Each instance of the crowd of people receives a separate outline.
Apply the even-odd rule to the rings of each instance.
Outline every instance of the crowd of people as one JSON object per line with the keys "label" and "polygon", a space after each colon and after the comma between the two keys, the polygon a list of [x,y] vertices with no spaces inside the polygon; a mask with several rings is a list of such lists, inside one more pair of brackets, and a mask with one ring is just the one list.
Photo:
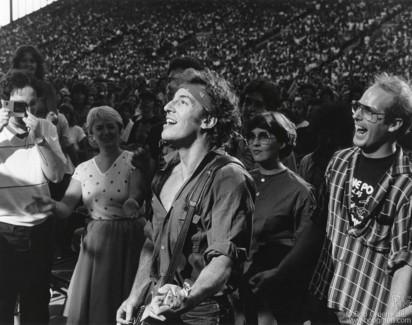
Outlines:
{"label": "crowd of people", "polygon": [[16,305],[20,308],[22,324],[44,324],[48,322],[49,282],[53,260],[69,255],[80,255],[70,284],[65,312],[69,324],[131,324],[140,310],[147,323],[165,321],[169,324],[301,324],[309,319],[312,323],[371,324],[411,321],[411,284],[412,146],[412,87],[409,82],[411,8],[408,1],[235,1],[142,1],[138,7],[133,0],[115,2],[106,0],[61,0],[0,30],[1,61],[0,96],[0,266],[0,324],[12,324]]}
{"label": "crowd of people", "polygon": [[[50,81],[60,77],[68,83],[72,79],[100,79],[118,81],[123,84],[127,76],[144,75],[147,80],[153,79],[158,80],[164,76],[169,58],[183,55],[197,57],[231,81],[240,89],[247,82],[257,77],[267,77],[277,82],[290,82],[340,85],[355,79],[367,80],[376,65],[382,66],[397,65],[399,70],[408,71],[408,51],[399,52],[394,50],[392,42],[385,34],[394,35],[393,30],[400,31],[398,38],[408,38],[410,2],[403,0],[354,2],[347,0],[332,2],[323,0],[315,1],[231,1],[223,3],[219,1],[202,2],[187,0],[168,2],[141,2],[137,7],[133,0],[125,0],[119,3],[108,1],[68,1],[62,0],[0,29],[0,43],[2,50],[0,57],[0,65],[4,71],[15,48],[23,44],[35,44],[39,46],[50,68]],[[393,53],[393,60],[382,60],[381,51]],[[387,22],[392,30],[386,31]],[[372,51],[378,45],[380,50]],[[404,45],[400,39],[397,43]]]}

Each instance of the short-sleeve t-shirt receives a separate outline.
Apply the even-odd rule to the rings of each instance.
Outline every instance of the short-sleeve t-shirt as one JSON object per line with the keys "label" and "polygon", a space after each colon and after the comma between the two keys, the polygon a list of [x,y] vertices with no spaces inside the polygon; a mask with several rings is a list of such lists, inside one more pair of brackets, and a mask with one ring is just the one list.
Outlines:
{"label": "short-sleeve t-shirt", "polygon": [[68,132],[70,142],[73,143],[76,150],[79,150],[79,144],[86,136],[85,132],[84,131],[80,126],[76,125],[69,127]]}
{"label": "short-sleeve t-shirt", "polygon": [[123,151],[108,170],[103,174],[99,169],[94,158],[91,159],[79,165],[74,172],[73,179],[77,180],[81,183],[82,191],[82,199],[89,213],[93,219],[113,219],[125,217],[122,207],[124,203],[129,197],[129,187],[130,175],[135,168],[131,163],[133,154],[127,151]]}

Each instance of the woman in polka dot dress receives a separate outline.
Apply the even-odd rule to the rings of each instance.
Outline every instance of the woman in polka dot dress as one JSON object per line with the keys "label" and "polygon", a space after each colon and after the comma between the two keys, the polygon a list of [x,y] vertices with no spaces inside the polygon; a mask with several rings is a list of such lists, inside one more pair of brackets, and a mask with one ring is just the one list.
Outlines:
{"label": "woman in polka dot dress", "polygon": [[93,220],[87,225],[87,232],[82,241],[80,255],[70,285],[68,299],[65,312],[68,317],[68,324],[115,324],[116,309],[129,295],[138,266],[139,256],[145,238],[143,232],[144,225],[143,208],[144,200],[148,194],[148,184],[140,170],[136,169],[131,162],[133,153],[119,149],[122,119],[116,111],[109,107],[95,107],[87,115],[87,126],[99,148],[99,153],[93,158],[81,164],[77,167],[63,199],[59,202],[43,197],[36,197],[33,205],[37,209],[53,211],[59,217],[68,217],[82,200]]}

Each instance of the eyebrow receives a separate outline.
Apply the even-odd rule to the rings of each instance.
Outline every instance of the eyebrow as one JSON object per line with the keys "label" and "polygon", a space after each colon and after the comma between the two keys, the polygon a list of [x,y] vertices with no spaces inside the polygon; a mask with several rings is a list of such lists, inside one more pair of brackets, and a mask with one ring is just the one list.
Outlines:
{"label": "eyebrow", "polygon": [[196,103],[196,100],[187,95],[183,94],[181,95],[180,95],[175,99],[184,98],[185,98],[189,100],[192,104]]}

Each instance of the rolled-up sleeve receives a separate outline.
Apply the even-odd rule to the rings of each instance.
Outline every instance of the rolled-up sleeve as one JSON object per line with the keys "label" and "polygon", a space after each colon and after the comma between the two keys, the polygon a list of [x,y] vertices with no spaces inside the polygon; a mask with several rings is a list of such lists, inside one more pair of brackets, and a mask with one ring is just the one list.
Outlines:
{"label": "rolled-up sleeve", "polygon": [[251,242],[252,230],[252,219],[254,211],[255,189],[254,181],[246,172],[237,166],[227,165],[217,172],[211,188],[210,213],[211,226],[207,231],[208,247],[204,253],[204,258],[207,264],[214,257],[221,255],[227,256],[233,260],[235,264],[239,265],[246,260],[249,252]]}
{"label": "rolled-up sleeve", "polygon": [[406,264],[412,267],[412,203],[410,200],[400,208],[396,218],[395,218],[392,230],[391,239],[391,248],[389,257],[388,262],[388,273],[392,274],[398,269]]}

